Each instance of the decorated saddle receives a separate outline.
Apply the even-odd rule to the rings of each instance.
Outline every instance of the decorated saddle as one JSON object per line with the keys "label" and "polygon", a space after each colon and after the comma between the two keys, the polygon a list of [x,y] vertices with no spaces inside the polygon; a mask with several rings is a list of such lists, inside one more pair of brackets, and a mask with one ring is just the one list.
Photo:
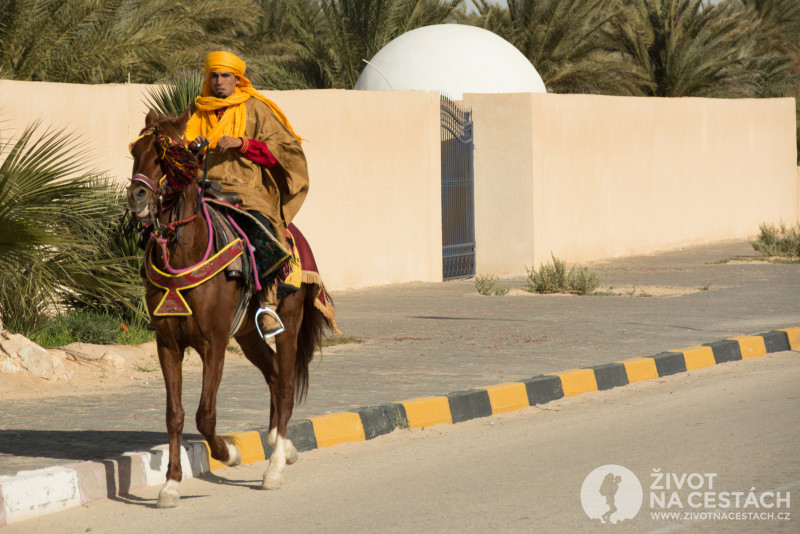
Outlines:
{"label": "decorated saddle", "polygon": [[[303,283],[312,286],[315,307],[333,324],[334,331],[338,333],[334,320],[334,310],[326,294],[312,251],[305,238],[295,225],[290,224],[285,234],[286,248],[274,237],[269,224],[265,224],[254,215],[227,202],[205,197],[206,215],[211,222],[214,255],[185,272],[163,272],[153,265],[152,259],[148,257],[145,263],[146,275],[153,285],[165,290],[164,296],[154,312],[155,316],[185,316],[193,313],[180,292],[199,285],[222,272],[229,278],[242,278],[244,286],[235,310],[231,334],[238,330],[245,316],[250,299],[255,292],[272,288],[275,284],[279,301],[299,289]],[[145,255],[156,254],[156,247],[148,247]]]}

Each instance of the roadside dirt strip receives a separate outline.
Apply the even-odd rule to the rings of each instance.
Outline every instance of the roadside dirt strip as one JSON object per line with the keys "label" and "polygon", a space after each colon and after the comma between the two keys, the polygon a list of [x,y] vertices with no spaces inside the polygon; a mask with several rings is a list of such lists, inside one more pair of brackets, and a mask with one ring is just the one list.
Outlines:
{"label": "roadside dirt strip", "polygon": [[[558,399],[611,388],[737,360],[760,357],[768,353],[800,349],[800,325],[756,335],[736,337],[691,347],[584,368],[553,372],[518,381],[480,387],[439,396],[417,398],[292,421],[287,434],[299,452],[334,446],[341,443],[368,440],[400,428],[422,428],[440,424],[452,424],[545,403]],[[147,451],[126,453],[121,456],[100,461],[87,461],[0,477],[0,526],[78,506],[96,500],[126,494],[135,489],[164,483],[168,459],[166,444]],[[266,460],[272,451],[267,442],[268,430],[225,433],[224,438],[239,449],[244,464]],[[182,464],[185,477],[196,477],[226,466],[210,458],[207,444],[203,441],[188,441],[183,444]]]}

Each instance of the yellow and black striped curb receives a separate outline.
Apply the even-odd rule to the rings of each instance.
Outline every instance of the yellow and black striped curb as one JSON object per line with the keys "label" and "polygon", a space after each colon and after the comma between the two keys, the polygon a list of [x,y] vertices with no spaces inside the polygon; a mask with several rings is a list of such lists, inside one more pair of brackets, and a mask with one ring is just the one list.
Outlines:
{"label": "yellow and black striped curb", "polygon": [[[760,357],[768,353],[800,349],[800,327],[792,327],[750,336],[741,336],[678,350],[672,350],[647,357],[638,357],[590,367],[549,373],[523,380],[481,387],[440,396],[424,397],[318,416],[291,422],[287,434],[299,452],[334,446],[341,443],[368,440],[400,428],[421,428],[441,424],[452,424],[500,413],[513,411],[588,392],[601,391],[641,381],[702,368],[731,361]],[[269,458],[272,450],[267,443],[267,430],[230,433],[222,437],[238,447],[245,463]],[[226,466],[210,458],[205,442],[185,444],[195,475]]]}
{"label": "yellow and black striped curb", "polygon": [[[800,325],[751,336],[740,336],[698,346],[584,368],[549,373],[523,380],[481,387],[440,396],[423,397],[298,420],[290,423],[287,434],[299,452],[370,439],[392,432],[396,428],[421,428],[441,424],[452,424],[514,410],[588,392],[598,391],[732,361],[758,357],[768,353],[800,349]],[[51,468],[21,472],[14,476],[0,477],[0,526],[85,504],[95,500],[123,495],[142,487],[164,484],[168,460],[167,445],[163,445],[144,452],[131,452],[112,459],[82,462]],[[254,463],[268,458],[273,450],[267,443],[268,430],[225,433],[222,438],[238,447],[243,463]],[[181,461],[185,479],[226,467],[211,457],[205,441],[187,441],[182,444]]]}

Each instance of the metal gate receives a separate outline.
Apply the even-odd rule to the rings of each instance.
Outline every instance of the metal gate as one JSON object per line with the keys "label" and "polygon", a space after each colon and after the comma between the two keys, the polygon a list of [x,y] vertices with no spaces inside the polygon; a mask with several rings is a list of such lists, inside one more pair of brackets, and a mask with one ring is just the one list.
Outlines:
{"label": "metal gate", "polygon": [[442,95],[440,103],[441,117],[442,221],[443,243],[443,279],[448,280],[473,276],[476,272],[475,261],[474,191],[473,145],[473,129],[472,114],[470,110],[465,110],[457,103]]}

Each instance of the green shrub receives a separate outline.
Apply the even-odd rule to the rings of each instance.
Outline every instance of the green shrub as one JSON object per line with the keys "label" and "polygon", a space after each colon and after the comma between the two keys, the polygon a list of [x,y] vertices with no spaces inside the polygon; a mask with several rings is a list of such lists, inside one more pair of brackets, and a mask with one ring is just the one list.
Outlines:
{"label": "green shrub", "polygon": [[478,293],[485,296],[502,296],[508,293],[509,289],[506,285],[501,282],[499,278],[494,275],[478,275],[475,279],[475,287]]}
{"label": "green shrub", "polygon": [[800,226],[787,228],[782,222],[778,228],[772,224],[762,223],[759,227],[760,232],[756,241],[751,241],[754,250],[763,256],[768,257],[795,257],[800,256]]}
{"label": "green shrub", "polygon": [[568,286],[570,291],[582,295],[586,295],[595,291],[600,284],[599,276],[596,273],[585,267],[574,267],[568,276]]}
{"label": "green shrub", "polygon": [[360,344],[364,342],[364,340],[360,338],[354,336],[336,335],[338,336],[325,337],[321,342],[321,348],[333,347],[334,346],[349,344]]}
{"label": "green shrub", "polygon": [[0,315],[5,329],[32,338],[53,321],[59,310],[80,308],[120,315],[120,309],[142,316],[139,304],[144,291],[138,273],[138,256],[130,252],[130,238],[124,244],[120,239],[130,219],[125,220],[124,191],[107,177],[89,168],[87,158],[90,149],[78,137],[63,130],[43,129],[40,122],[33,122],[17,137],[7,137],[0,131]]}
{"label": "green shrub", "polygon": [[533,268],[526,268],[528,276],[528,286],[526,289],[531,292],[548,293],[565,292],[567,288],[567,275],[565,262],[558,259],[551,253],[552,263],[541,265],[538,271]]}
{"label": "green shrub", "polygon": [[44,348],[52,348],[59,347],[76,342],[95,344],[127,344],[136,345],[150,341],[154,339],[153,333],[147,330],[145,324],[125,324],[118,316],[86,310],[73,310],[66,313],[59,315],[52,320],[38,333],[30,338]]}
{"label": "green shrub", "polygon": [[570,293],[585,295],[593,292],[601,284],[598,275],[586,267],[574,267],[568,271],[565,262],[558,259],[551,253],[552,262],[541,266],[539,270],[532,268],[526,268],[528,274],[527,291],[541,293]]}

